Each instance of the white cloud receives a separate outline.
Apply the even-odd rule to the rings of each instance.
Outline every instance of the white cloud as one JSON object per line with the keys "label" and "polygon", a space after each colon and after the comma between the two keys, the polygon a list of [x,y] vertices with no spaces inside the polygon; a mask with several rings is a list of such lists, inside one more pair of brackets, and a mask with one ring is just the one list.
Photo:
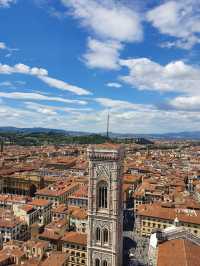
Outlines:
{"label": "white cloud", "polygon": [[86,95],[91,94],[90,92],[84,89],[80,88],[76,86],[71,85],[65,82],[48,76],[48,72],[47,70],[43,68],[33,67],[32,68],[24,64],[23,64],[20,63],[13,66],[11,66],[4,64],[0,64],[0,74],[10,74],[17,73],[35,76],[36,77],[44,82],[50,86],[62,90],[66,90],[74,93],[78,95]]}
{"label": "white cloud", "polygon": [[100,104],[103,108],[100,110],[88,110],[88,108],[72,108],[56,106],[50,106],[46,104],[40,104],[32,102],[25,102],[23,108],[7,106],[1,103],[0,108],[0,126],[6,126],[10,125],[20,127],[30,127],[30,120],[31,122],[31,126],[54,128],[60,128],[70,130],[81,130],[89,132],[102,132],[106,131],[106,122],[108,110],[108,105],[110,109],[110,129],[112,132],[127,133],[159,133],[172,131],[173,132],[185,130],[189,130],[190,131],[199,129],[200,117],[200,112],[191,110],[190,112],[179,110],[160,110],[152,106],[139,105],[134,103],[129,103],[122,101],[118,101],[111,99],[107,99],[107,104],[104,98]]}
{"label": "white cloud", "polygon": [[0,82],[0,86],[3,87],[15,87],[14,84],[9,81],[3,81],[5,82]]}
{"label": "white cloud", "polygon": [[7,49],[6,44],[4,42],[0,42],[0,49],[5,50],[3,49]]}
{"label": "white cloud", "polygon": [[0,7],[10,7],[10,5],[16,3],[16,0],[0,0]]}
{"label": "white cloud", "polygon": [[87,51],[83,57],[87,66],[91,68],[99,68],[111,70],[112,69],[117,69],[120,67],[118,63],[120,52],[124,47],[123,43],[132,42],[140,42],[143,38],[143,32],[141,23],[141,19],[138,13],[124,4],[113,0],[68,0],[61,0],[66,7],[70,8],[72,16],[79,20],[80,20],[82,26],[90,30],[90,34],[93,34],[94,37],[88,39],[87,43],[88,47]]}
{"label": "white cloud", "polygon": [[139,15],[131,9],[115,1],[101,0],[102,1],[96,0],[62,0],[64,5],[71,8],[74,17],[81,20],[83,26],[92,29],[94,33],[98,36],[102,38],[108,39],[112,39],[120,42],[124,42],[141,41],[143,36],[141,24]]}
{"label": "white cloud", "polygon": [[0,42],[0,50],[3,50],[7,52],[5,55],[6,58],[8,58],[12,56],[13,52],[19,51],[19,49],[15,48],[11,48],[7,46],[5,42]]}
{"label": "white cloud", "polygon": [[14,92],[12,93],[0,92],[0,98],[5,98],[19,100],[28,100],[45,101],[51,101],[67,103],[72,103],[84,105],[88,103],[87,102],[79,100],[63,99],[65,98],[55,97],[47,96],[42,94],[36,93],[32,93]]}
{"label": "white cloud", "polygon": [[106,103],[104,98],[104,104],[105,108],[99,111],[95,110],[87,114],[83,112],[75,116],[73,121],[81,128],[87,131],[106,132],[106,122],[108,110],[108,106],[113,106],[110,110],[110,131],[114,132],[123,133],[157,133],[176,132],[186,130],[190,131],[199,129],[200,117],[200,112],[189,112],[180,110],[170,110],[168,111],[164,110],[160,110],[152,106],[139,105],[132,103],[135,108],[124,108],[124,103],[120,102],[121,103],[112,103],[111,101]]}
{"label": "white cloud", "polygon": [[200,68],[193,66],[187,64],[182,61],[171,62],[167,65],[163,66],[149,59],[145,58],[138,58],[140,59],[135,59],[121,60],[120,63],[122,66],[126,66],[129,70],[129,75],[121,77],[121,81],[122,80],[130,84],[137,89],[142,90],[147,90],[165,92],[179,92],[189,94],[200,94],[200,90],[199,86],[200,82]]}
{"label": "white cloud", "polygon": [[47,105],[44,105],[32,102],[25,102],[25,104],[26,108],[42,114],[51,115],[56,115],[57,113],[54,108]]}
{"label": "white cloud", "polygon": [[13,81],[15,82],[7,81],[0,82],[0,87],[10,87],[15,88],[21,86],[23,86],[27,83],[23,81],[18,80],[20,81]]}
{"label": "white cloud", "polygon": [[22,64],[20,63],[13,66],[5,65],[7,64],[1,64],[0,62],[0,74],[11,74],[16,73],[27,74],[37,76],[48,75],[48,71],[46,69],[34,67],[32,68],[24,64]]}
{"label": "white cloud", "polygon": [[200,31],[200,15],[199,17],[200,4],[199,0],[186,0],[182,1],[168,1],[162,4],[147,12],[147,20],[152,23],[153,26],[159,30],[162,34],[166,34],[176,38],[176,40],[162,44],[162,46],[165,46],[169,48],[174,46],[185,49],[190,49],[196,44],[200,43],[200,39],[199,35]]}
{"label": "white cloud", "polygon": [[42,75],[43,76],[39,76],[39,80],[40,79],[51,87],[52,87],[62,90],[66,90],[77,94],[78,95],[87,95],[91,94],[90,92],[86,90],[76,86],[71,85],[63,81],[57,79]]}
{"label": "white cloud", "polygon": [[110,82],[106,84],[109,88],[110,87],[119,88],[123,86],[119,83],[114,82]]}
{"label": "white cloud", "polygon": [[90,108],[79,108],[60,106],[51,105],[39,104],[35,102],[25,102],[25,107],[28,109],[30,109],[43,114],[58,115],[60,114],[58,112],[74,113],[81,112],[85,112],[93,110]]}
{"label": "white cloud", "polygon": [[128,110],[126,109],[133,110],[148,110],[152,108],[152,106],[151,105],[147,105],[132,103],[127,101],[117,100],[109,98],[95,98],[94,100],[100,104],[102,106],[111,110]]}
{"label": "white cloud", "polygon": [[119,56],[119,52],[122,48],[122,44],[111,41],[113,42],[103,42],[93,39],[89,38],[88,41],[88,50],[84,56],[83,57],[87,65],[91,68],[115,69],[119,68],[118,60]]}
{"label": "white cloud", "polygon": [[192,111],[200,111],[200,95],[197,95],[195,96],[184,97],[184,96],[177,97],[169,101],[170,105],[176,108],[176,109]]}

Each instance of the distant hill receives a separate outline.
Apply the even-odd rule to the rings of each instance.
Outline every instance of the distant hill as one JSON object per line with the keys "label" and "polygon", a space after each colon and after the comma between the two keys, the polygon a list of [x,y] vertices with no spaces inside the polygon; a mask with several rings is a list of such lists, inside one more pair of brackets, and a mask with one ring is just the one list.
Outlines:
{"label": "distant hill", "polygon": [[90,133],[84,132],[72,131],[68,131],[60,129],[40,128],[42,127],[27,128],[23,128],[9,127],[0,127],[0,132],[5,133],[3,132],[18,133],[23,133],[27,134],[36,133],[50,133],[50,132],[54,133],[58,133],[66,135],[77,136],[92,134]]}
{"label": "distant hill", "polygon": [[[200,138],[200,131],[194,131],[192,132],[180,132],[174,133],[154,134],[136,134],[126,133],[128,134],[114,133],[112,132],[108,135],[112,138],[135,138],[156,139],[166,139],[171,140],[169,139],[179,140],[177,139],[199,140]],[[0,132],[3,133],[9,132],[10,133],[23,133],[27,134],[36,133],[59,133],[68,136],[86,136],[94,133],[90,132],[74,131],[58,129],[43,128],[39,127],[31,128],[26,128],[6,127],[0,127]],[[104,136],[107,134],[105,133],[98,133]]]}

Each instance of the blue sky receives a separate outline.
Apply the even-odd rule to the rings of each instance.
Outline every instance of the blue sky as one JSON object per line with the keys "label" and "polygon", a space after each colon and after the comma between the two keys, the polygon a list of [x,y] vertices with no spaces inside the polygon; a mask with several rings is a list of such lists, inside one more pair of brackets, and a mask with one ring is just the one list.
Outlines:
{"label": "blue sky", "polygon": [[106,130],[106,118],[109,111],[111,119],[111,131],[122,133],[156,133],[199,130],[200,120],[200,67],[199,63],[200,41],[200,0],[168,1],[104,0],[0,0],[0,126],[35,127],[46,127],[80,131],[101,132]]}

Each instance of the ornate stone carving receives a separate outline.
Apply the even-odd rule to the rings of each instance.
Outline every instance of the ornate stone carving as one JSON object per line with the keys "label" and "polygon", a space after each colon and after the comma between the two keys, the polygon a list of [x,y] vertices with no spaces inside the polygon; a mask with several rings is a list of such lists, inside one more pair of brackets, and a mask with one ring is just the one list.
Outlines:
{"label": "ornate stone carving", "polygon": [[110,176],[110,172],[107,166],[102,164],[100,164],[96,166],[96,173],[97,177],[104,177],[109,178]]}

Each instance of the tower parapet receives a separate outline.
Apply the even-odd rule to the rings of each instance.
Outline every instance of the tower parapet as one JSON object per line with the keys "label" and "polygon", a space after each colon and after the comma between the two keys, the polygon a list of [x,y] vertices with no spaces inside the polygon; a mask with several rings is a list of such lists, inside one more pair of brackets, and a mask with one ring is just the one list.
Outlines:
{"label": "tower parapet", "polygon": [[115,144],[105,143],[106,144],[93,145],[89,146],[88,150],[87,148],[87,153],[89,160],[111,160],[118,161],[123,159],[124,157],[124,150],[123,146]]}

